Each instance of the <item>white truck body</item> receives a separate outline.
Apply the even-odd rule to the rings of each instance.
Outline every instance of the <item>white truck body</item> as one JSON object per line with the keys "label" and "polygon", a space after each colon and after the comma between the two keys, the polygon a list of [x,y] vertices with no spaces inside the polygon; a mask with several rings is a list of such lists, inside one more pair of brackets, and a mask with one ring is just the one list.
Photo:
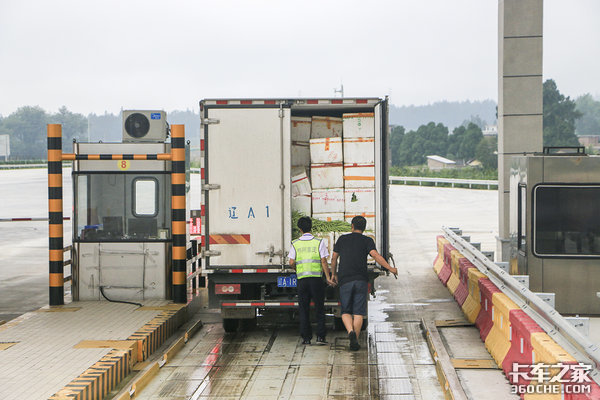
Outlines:
{"label": "white truck body", "polygon": [[374,233],[377,249],[387,259],[389,251],[388,206],[388,98],[334,98],[330,99],[207,99],[200,102],[203,135],[203,175],[202,268],[209,281],[209,296],[222,302],[228,299],[265,300],[263,292],[237,293],[237,288],[230,294],[214,293],[214,284],[240,284],[270,280],[293,271],[289,269],[287,255],[291,246],[292,200],[291,194],[292,158],[292,117],[325,116],[340,118],[347,113],[374,113],[374,168],[375,208],[369,215],[370,221],[375,221]]}

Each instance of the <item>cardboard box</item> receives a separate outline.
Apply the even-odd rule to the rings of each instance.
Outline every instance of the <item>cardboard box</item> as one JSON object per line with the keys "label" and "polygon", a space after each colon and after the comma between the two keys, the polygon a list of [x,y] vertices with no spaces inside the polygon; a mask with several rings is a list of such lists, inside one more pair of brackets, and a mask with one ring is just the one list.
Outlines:
{"label": "cardboard box", "polygon": [[369,137],[374,137],[375,128],[374,119],[374,113],[349,113],[347,114],[343,114],[343,137],[346,138]]}
{"label": "cardboard box", "polygon": [[345,189],[345,213],[350,214],[375,213],[375,189],[367,188],[351,188],[349,189]]}
{"label": "cardboard box", "polygon": [[375,188],[375,169],[374,164],[349,164],[345,163],[344,166],[344,188]]}
{"label": "cardboard box", "polygon": [[311,194],[299,194],[292,196],[292,200],[291,207],[292,205],[292,210],[300,213],[306,216],[310,216],[312,211],[312,198]]}
{"label": "cardboard box", "polygon": [[313,213],[312,218],[315,219],[323,221],[344,221],[344,214],[342,213]]}
{"label": "cardboard box", "polygon": [[338,137],[342,137],[343,123],[342,118],[329,117],[323,116],[312,116],[311,133],[311,138],[319,138]]}
{"label": "cardboard box", "polygon": [[313,189],[317,189],[340,188],[344,186],[344,172],[342,163],[327,163],[325,164],[311,164],[311,180]]}
{"label": "cardboard box", "polygon": [[310,142],[297,142],[293,141],[291,148],[291,160],[292,166],[299,166],[310,167]]}
{"label": "cardboard box", "polygon": [[[344,138],[343,143],[343,154],[345,163],[354,164],[374,164],[375,151],[374,150],[375,147],[374,138]],[[311,158],[312,156],[312,145],[311,147]]]}
{"label": "cardboard box", "polygon": [[343,153],[342,138],[323,138],[319,139],[310,139],[310,155],[311,163],[321,164],[322,163],[339,163],[343,162]]}
{"label": "cardboard box", "polygon": [[333,189],[314,189],[312,195],[312,208],[313,214],[326,213],[342,213],[345,211],[344,206],[344,188],[335,188]]}
{"label": "cardboard box", "polygon": [[311,185],[305,169],[304,167],[293,167],[291,173],[292,174],[291,181],[291,188],[292,196],[303,194],[310,194],[312,191]]}
{"label": "cardboard box", "polygon": [[310,140],[312,120],[310,117],[297,117],[291,116],[291,141],[306,142]]}

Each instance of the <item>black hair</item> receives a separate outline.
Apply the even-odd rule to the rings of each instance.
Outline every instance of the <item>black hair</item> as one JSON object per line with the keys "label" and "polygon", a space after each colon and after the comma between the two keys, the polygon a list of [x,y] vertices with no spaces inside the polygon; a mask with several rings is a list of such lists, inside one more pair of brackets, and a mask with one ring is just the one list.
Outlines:
{"label": "black hair", "polygon": [[354,229],[363,232],[366,228],[367,221],[366,220],[363,216],[356,216],[352,219],[351,224],[353,225]]}
{"label": "black hair", "polygon": [[306,233],[311,232],[312,226],[312,221],[310,217],[305,216],[298,219],[297,226],[303,233]]}

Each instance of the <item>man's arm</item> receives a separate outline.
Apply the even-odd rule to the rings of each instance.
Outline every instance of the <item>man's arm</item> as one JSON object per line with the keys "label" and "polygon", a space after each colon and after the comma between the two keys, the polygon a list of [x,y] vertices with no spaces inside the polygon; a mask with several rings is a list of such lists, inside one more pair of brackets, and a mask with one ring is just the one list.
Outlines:
{"label": "man's arm", "polygon": [[331,280],[335,283],[337,283],[337,262],[339,255],[337,252],[333,251],[332,253],[331,268]]}
{"label": "man's arm", "polygon": [[385,268],[392,273],[392,274],[397,275],[398,271],[397,268],[395,268],[391,267],[387,261],[376,251],[378,250],[371,250],[369,253],[378,264]]}
{"label": "man's arm", "polygon": [[290,258],[289,260],[289,264],[291,268],[295,270],[296,268],[296,263],[295,259]]}

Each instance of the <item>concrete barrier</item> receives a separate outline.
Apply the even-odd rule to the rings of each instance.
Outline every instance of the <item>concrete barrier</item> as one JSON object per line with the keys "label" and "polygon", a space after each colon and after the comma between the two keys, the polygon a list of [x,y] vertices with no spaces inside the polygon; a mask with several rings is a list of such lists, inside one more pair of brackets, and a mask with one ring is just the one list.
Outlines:
{"label": "concrete barrier", "polygon": [[[555,342],[544,330],[515,303],[494,284],[442,236],[438,236],[436,240],[438,251],[434,264],[434,270],[442,283],[450,290],[468,320],[476,325],[488,351],[509,379],[511,384],[518,384],[532,392],[536,392],[534,385],[538,385],[537,381],[527,380],[523,376],[531,378],[529,365],[540,363],[551,366],[577,364],[576,360],[562,347]],[[562,378],[563,382],[549,383],[549,379],[560,373],[562,368],[553,367],[548,370],[548,379],[539,385],[554,386],[558,393],[532,393],[522,394],[521,398],[527,400],[583,400],[600,399],[600,386],[593,381],[589,384],[590,390],[586,393],[574,393],[567,387],[579,384],[578,382],[567,382],[571,375],[570,371]],[[519,364],[520,375],[512,376],[514,364]]]}

